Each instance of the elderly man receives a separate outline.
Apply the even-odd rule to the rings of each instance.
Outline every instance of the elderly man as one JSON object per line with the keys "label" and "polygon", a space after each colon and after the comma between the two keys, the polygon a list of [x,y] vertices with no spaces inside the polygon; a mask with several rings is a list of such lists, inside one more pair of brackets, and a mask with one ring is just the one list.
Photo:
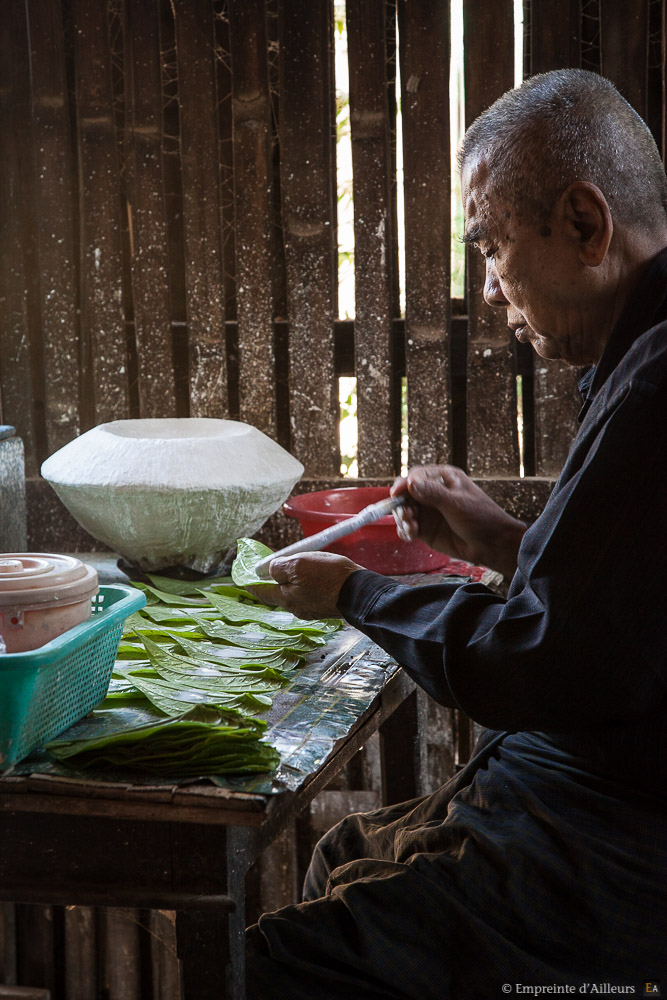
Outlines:
{"label": "elderly man", "polygon": [[444,998],[483,1000],[541,985],[559,993],[643,993],[645,979],[667,979],[667,404],[667,179],[649,130],[608,81],[584,71],[566,70],[534,77],[496,102],[468,130],[460,155],[466,236],[487,258],[485,300],[506,311],[508,325],[541,356],[591,367],[584,378],[581,428],[543,514],[529,529],[500,510],[458,468],[416,468],[392,487],[413,501],[398,530],[456,556],[499,569],[512,580],[506,600],[478,584],[411,589],[332,555],[317,554],[273,561],[279,603],[303,615],[340,614],[376,641],[438,702],[457,706],[488,729],[469,765],[441,789],[422,800],[346,819],[320,842],[307,877],[303,903],[264,916],[249,932],[248,990],[250,998]]}

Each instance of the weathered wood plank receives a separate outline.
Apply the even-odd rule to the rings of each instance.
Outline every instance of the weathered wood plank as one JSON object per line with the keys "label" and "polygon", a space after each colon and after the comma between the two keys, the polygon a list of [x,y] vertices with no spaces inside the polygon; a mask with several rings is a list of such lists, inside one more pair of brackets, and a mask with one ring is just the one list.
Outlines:
{"label": "weathered wood plank", "polygon": [[64,912],[65,938],[65,996],[82,1000],[96,1000],[98,995],[97,984],[97,921],[95,909],[89,907],[68,906]]}
{"label": "weathered wood plank", "polygon": [[294,820],[261,854],[260,881],[260,890],[261,912],[268,912],[300,901],[300,894],[302,886],[298,884],[297,872],[296,839]]}
{"label": "weathered wood plank", "polygon": [[49,990],[33,987],[11,986],[0,985],[0,1000],[54,1000]]}
{"label": "weathered wood plank", "polygon": [[[512,475],[518,472],[519,466],[514,338],[507,326],[505,311],[485,305],[482,297],[485,275],[484,259],[471,247],[467,259],[467,289],[469,328],[468,351],[467,408],[468,472],[478,476]],[[491,7],[482,0],[464,0],[465,96],[466,126],[514,83],[514,29],[512,0],[502,0]]]}
{"label": "weathered wood plank", "polygon": [[273,222],[271,245],[271,258],[273,273],[273,289],[275,343],[277,426],[277,442],[290,451],[291,443],[289,401],[289,348],[288,325],[285,319],[287,315],[287,296],[286,269],[283,234],[280,176],[280,152],[279,133],[280,109],[279,10],[280,0],[266,0],[266,20],[269,91],[271,105]]}
{"label": "weathered wood plank", "polygon": [[530,75],[566,67],[578,67],[580,63],[581,0],[540,0],[540,3],[530,3]]}
{"label": "weathered wood plank", "polygon": [[450,204],[449,39],[448,6],[425,1],[401,0],[398,6],[402,97],[405,218],[406,296],[406,366],[408,401],[409,464],[451,461],[450,310]]}
{"label": "weathered wood plank", "polygon": [[[235,245],[235,230],[233,178],[231,54],[226,0],[214,0],[215,26],[215,61],[218,104],[219,164],[221,184],[221,221],[224,273],[225,315],[227,321],[236,320]],[[237,386],[230,383],[230,393],[237,393]],[[229,370],[228,379],[233,374]]]}
{"label": "weathered wood plank", "polygon": [[665,44],[664,24],[667,13],[663,0],[648,0],[647,25],[647,74],[645,108],[645,121],[651,130],[659,150],[663,149],[664,123],[664,101],[665,83],[664,66]]}
{"label": "weathered wood plank", "polygon": [[134,910],[117,908],[104,910],[104,977],[108,1000],[143,1000],[142,991],[140,956],[140,924],[138,912]]}
{"label": "weathered wood plank", "polygon": [[25,468],[23,443],[13,432],[14,428],[0,426],[0,552],[23,552],[26,548],[27,515],[25,497]]}
{"label": "weathered wood plank", "polygon": [[558,477],[579,427],[577,417],[581,405],[581,397],[577,388],[581,370],[572,366],[542,359],[536,356],[534,360],[534,382],[535,446],[535,470],[537,475]]}
{"label": "weathered wood plank", "polygon": [[14,2],[0,19],[0,128],[3,138],[3,154],[0,158],[0,189],[6,194],[0,201],[0,329],[2,333],[2,348],[0,356],[0,405],[3,421],[14,426],[24,443],[26,467],[31,475],[37,471],[38,460],[34,422],[35,388],[31,355],[31,331],[29,319],[29,296],[37,300],[36,269],[29,266],[29,255],[35,222],[32,212],[32,199],[25,190],[26,181],[33,176],[30,115],[29,63],[24,3]]}
{"label": "weathered wood plank", "polygon": [[274,228],[272,234],[272,259],[274,288],[273,293],[276,318],[284,319],[287,311],[285,261],[282,234],[282,221],[280,191],[280,147],[279,142],[280,96],[279,25],[279,8],[281,0],[265,0],[265,18],[267,49],[267,62],[272,134],[271,141],[273,213]]}
{"label": "weathered wood plank", "polygon": [[232,92],[234,183],[236,218],[237,309],[239,361],[239,405],[241,419],[252,424],[275,439],[277,432],[276,381],[273,319],[272,210],[271,111],[269,89],[264,0],[230,0],[229,11],[232,64]]}
{"label": "weathered wood plank", "polygon": [[[563,363],[547,361],[535,356],[533,365],[535,458],[535,472],[542,476],[557,476],[563,465],[578,427],[577,415],[581,405],[577,387],[579,370]],[[576,67],[580,65],[580,47],[581,7],[580,0],[550,0],[546,3],[533,4],[531,10],[531,37],[530,68],[531,74],[546,72],[553,69],[571,66]]]}
{"label": "weathered wood plank", "polygon": [[337,390],[334,375],[334,313],[336,298],[336,244],[334,126],[332,79],[332,8],[328,0],[315,0],[306,6],[299,0],[284,0],[279,13],[281,97],[281,183],[288,292],[289,336],[290,415],[292,451],[311,475],[336,475],[339,467]]}
{"label": "weathered wood plank", "polygon": [[56,997],[56,986],[58,979],[56,964],[57,958],[55,944],[55,924],[56,912],[54,907],[37,905],[16,905],[17,982],[50,990],[52,996]]}
{"label": "weathered wood plank", "polygon": [[189,352],[190,416],[223,418],[229,415],[225,332],[224,281],[221,236],[220,180],[218,150],[218,99],[215,74],[214,17],[210,0],[174,0],[173,9],[175,14],[178,79],[185,263],[185,287]]}
{"label": "weathered wood plank", "polygon": [[131,274],[138,373],[139,406],[141,417],[167,417],[176,415],[175,375],[173,371],[168,241],[162,156],[163,104],[160,53],[159,12],[157,0],[147,0],[143,3],[127,4],[125,8],[125,60],[126,98],[125,171],[131,259]]}
{"label": "weathered wood plank", "polygon": [[74,20],[76,112],[80,178],[80,299],[84,389],[82,404],[82,427],[126,417],[128,413],[128,375],[124,308],[119,189],[120,185],[119,163],[113,115],[113,97],[108,22],[104,5],[75,0],[73,7]]}
{"label": "weathered wood plank", "polygon": [[355,341],[357,386],[358,451],[359,474],[363,476],[389,475],[395,471],[394,412],[393,345],[392,328],[394,292],[393,245],[391,126],[389,100],[395,99],[394,92],[388,90],[386,40],[386,0],[349,0],[347,7],[347,31],[349,60],[351,144],[352,148],[355,260]]}
{"label": "weathered wood plank", "polygon": [[438,704],[422,690],[418,688],[417,695],[420,728],[425,735],[423,743],[423,756],[420,768],[421,794],[431,794],[454,774],[455,766],[454,723],[455,710]]}
{"label": "weathered wood plank", "polygon": [[180,971],[176,948],[175,925],[175,911],[151,910],[149,917],[148,928],[150,933],[151,945],[152,1000],[181,1000]]}
{"label": "weathered wood plank", "polygon": [[[398,97],[397,93],[399,56],[398,51],[398,23],[397,0],[385,0],[385,40],[387,67],[387,110],[391,134],[390,149],[390,202],[389,206],[391,222],[390,228],[391,242],[391,266],[393,299],[392,306],[392,315],[395,320],[401,315],[401,291],[399,278],[400,260],[398,206],[398,168],[397,131]],[[400,413],[398,424],[400,428]]]}
{"label": "weathered wood plank", "polygon": [[642,117],[646,116],[647,64],[648,48],[648,3],[619,4],[613,0],[600,0],[600,50],[601,74],[611,80],[621,93]]}
{"label": "weathered wood plank", "polygon": [[15,907],[13,903],[0,903],[0,982],[7,985],[16,984],[16,924]]}
{"label": "weathered wood plank", "polygon": [[26,4],[30,40],[33,145],[35,174],[34,197],[38,258],[42,340],[44,356],[45,386],[44,408],[48,451],[53,452],[78,435],[80,429],[79,406],[79,380],[80,348],[77,309],[74,193],[62,15],[60,0],[29,0]]}

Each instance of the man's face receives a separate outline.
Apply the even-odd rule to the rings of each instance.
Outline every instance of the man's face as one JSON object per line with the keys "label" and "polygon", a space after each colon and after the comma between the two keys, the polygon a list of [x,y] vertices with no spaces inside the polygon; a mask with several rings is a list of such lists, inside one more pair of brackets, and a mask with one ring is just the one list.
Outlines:
{"label": "man's face", "polygon": [[599,359],[602,347],[589,281],[577,253],[576,242],[570,238],[556,218],[545,224],[529,221],[495,194],[484,159],[480,158],[463,167],[462,188],[467,242],[476,245],[486,259],[485,302],[506,309],[508,324],[520,342],[530,342],[540,357],[558,359],[574,365],[594,363]]}

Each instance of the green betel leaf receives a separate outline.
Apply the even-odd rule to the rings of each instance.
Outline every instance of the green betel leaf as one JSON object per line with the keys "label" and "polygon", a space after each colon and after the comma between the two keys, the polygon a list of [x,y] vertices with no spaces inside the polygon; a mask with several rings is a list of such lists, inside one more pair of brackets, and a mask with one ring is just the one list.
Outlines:
{"label": "green betel leaf", "polygon": [[[338,621],[304,621],[285,611],[261,604],[256,597],[223,578],[186,582],[152,574],[150,584],[140,584],[150,603],[126,621],[107,697],[97,709],[51,744],[52,752],[61,759],[75,758],[74,763],[82,767],[120,766],[180,777],[273,770],[280,759],[277,751],[258,740],[267,723],[261,718],[270,708],[274,697],[307,654],[321,647],[342,624]],[[243,557],[249,565],[271,551],[253,541]]]}
{"label": "green betel leaf", "polygon": [[282,686],[284,681],[275,677],[271,671],[261,668],[257,671],[239,670],[222,666],[213,666],[209,661],[196,659],[190,656],[182,656],[168,651],[154,643],[149,638],[144,638],[144,643],[153,668],[163,678],[184,686],[191,686],[199,690],[222,694],[251,692],[260,693],[274,692]]}
{"label": "green betel leaf", "polygon": [[180,627],[195,624],[198,618],[207,616],[211,617],[212,607],[201,605],[197,613],[197,617],[194,617],[192,608],[167,607],[163,605],[147,605],[140,613],[141,618],[145,620],[146,618],[158,624],[166,622],[176,625]]}
{"label": "green betel leaf", "polygon": [[197,596],[202,589],[214,586],[228,587],[231,591],[232,578],[230,576],[205,578],[193,581],[180,580],[151,573],[146,574],[154,588],[164,593],[183,596]]}
{"label": "green betel leaf", "polygon": [[302,658],[282,652],[266,651],[259,653],[255,650],[224,645],[218,645],[202,640],[195,641],[176,632],[167,632],[166,635],[172,639],[183,652],[189,656],[202,660],[206,660],[219,666],[224,666],[248,669],[254,665],[279,670],[284,667],[290,668],[296,665]]}
{"label": "green betel leaf", "polygon": [[78,767],[124,767],[183,777],[229,773],[251,773],[274,770],[280,759],[276,750],[259,740],[262,725],[254,719],[239,720],[228,713],[198,706],[173,719],[159,718],[153,711],[134,708],[116,708],[97,711],[50,743],[47,748],[58,759],[71,762]]}
{"label": "green betel leaf", "polygon": [[151,704],[165,715],[174,718],[180,716],[189,708],[193,706],[209,707],[237,715],[241,721],[250,721],[247,716],[255,714],[258,710],[266,711],[266,705],[258,709],[256,702],[246,695],[253,695],[253,691],[239,691],[211,690],[186,683],[179,677],[166,678],[156,674],[148,677],[145,672],[135,672],[129,667],[126,676]]}
{"label": "green betel leaf", "polygon": [[272,554],[273,550],[257,540],[250,538],[240,538],[237,543],[237,555],[233,563],[231,571],[233,581],[239,587],[246,587],[252,585],[258,585],[277,586],[276,581],[269,577],[259,577],[255,570],[257,563]]}
{"label": "green betel leaf", "polygon": [[263,630],[259,627],[245,627],[234,626],[222,621],[212,621],[195,615],[195,620],[202,633],[212,639],[216,639],[232,646],[237,646],[257,651],[260,656],[260,651],[281,650],[293,653],[309,652],[325,641],[320,637],[305,636],[293,633],[282,633],[275,631]]}
{"label": "green betel leaf", "polygon": [[287,611],[256,604],[245,604],[211,592],[206,595],[211,603],[228,623],[233,624],[244,623],[248,624],[255,623],[274,631],[283,632],[296,632],[308,635],[328,636],[340,628],[342,623],[338,620],[303,620]]}
{"label": "green betel leaf", "polygon": [[149,604],[159,603],[174,606],[196,606],[201,608],[206,606],[205,601],[201,598],[207,596],[202,594],[202,589],[203,583],[200,581],[199,590],[195,592],[199,596],[195,597],[186,596],[180,593],[169,593],[147,584],[137,581],[132,584],[145,593]]}

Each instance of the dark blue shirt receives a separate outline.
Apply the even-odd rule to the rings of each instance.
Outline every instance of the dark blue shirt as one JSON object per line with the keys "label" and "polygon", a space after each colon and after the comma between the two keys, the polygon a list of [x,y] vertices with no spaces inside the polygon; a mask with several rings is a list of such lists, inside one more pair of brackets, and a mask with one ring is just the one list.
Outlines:
{"label": "dark blue shirt", "polygon": [[[615,327],[597,368],[589,375],[580,429],[545,509],[525,535],[506,599],[480,584],[437,584],[414,589],[365,570],[354,573],[343,586],[338,607],[346,619],[386,649],[437,702],[458,707],[483,726],[502,732],[487,763],[448,807],[439,849],[416,836],[407,853],[441,849],[446,854],[446,827],[463,822],[474,849],[473,875],[463,883],[471,906],[508,941],[518,920],[524,937],[513,944],[533,962],[538,953],[561,971],[581,959],[623,975],[643,974],[636,963],[659,962],[667,973],[667,577],[667,254],[666,250],[653,260]],[[562,957],[555,963],[547,941],[561,941]],[[532,872],[525,890],[518,888],[517,872]]]}

